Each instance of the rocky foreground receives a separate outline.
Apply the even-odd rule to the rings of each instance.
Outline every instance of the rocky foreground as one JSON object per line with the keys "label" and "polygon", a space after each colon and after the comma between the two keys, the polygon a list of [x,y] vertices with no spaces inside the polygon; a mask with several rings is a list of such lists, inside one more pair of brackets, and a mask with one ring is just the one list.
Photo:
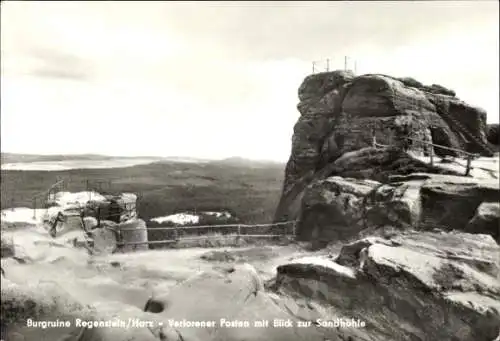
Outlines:
{"label": "rocky foreground", "polygon": [[[339,253],[300,257],[280,263],[272,280],[263,279],[252,265],[245,263],[207,263],[197,269],[180,269],[182,259],[166,258],[167,253],[147,251],[125,259],[126,255],[93,257],[57,243],[30,257],[3,253],[3,260],[1,320],[6,334],[4,340],[49,341],[136,341],[159,340],[197,341],[222,340],[242,341],[285,340],[324,341],[357,340],[448,340],[493,341],[500,333],[500,247],[489,235],[449,232],[397,232],[388,230],[379,236],[363,238],[343,246]],[[91,288],[100,288],[101,296],[93,297]],[[155,282],[154,291],[145,290],[148,282]],[[43,328],[42,321],[60,324]]]}

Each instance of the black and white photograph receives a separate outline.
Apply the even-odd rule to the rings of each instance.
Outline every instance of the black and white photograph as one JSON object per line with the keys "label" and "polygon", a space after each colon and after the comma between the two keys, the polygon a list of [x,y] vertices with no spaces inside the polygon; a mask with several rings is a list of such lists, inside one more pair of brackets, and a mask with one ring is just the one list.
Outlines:
{"label": "black and white photograph", "polygon": [[1,22],[0,135],[1,165],[1,272],[0,341],[500,341],[500,270],[499,1],[489,0],[449,1],[21,1],[0,1]]}

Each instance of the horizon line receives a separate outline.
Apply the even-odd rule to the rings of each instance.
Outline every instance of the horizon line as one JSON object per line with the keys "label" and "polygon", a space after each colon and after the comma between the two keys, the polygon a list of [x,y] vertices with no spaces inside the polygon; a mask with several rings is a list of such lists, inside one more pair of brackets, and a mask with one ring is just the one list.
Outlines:
{"label": "horizon line", "polygon": [[166,156],[156,155],[114,155],[110,154],[90,153],[33,153],[25,153],[15,152],[1,151],[0,154],[2,157],[6,154],[22,156],[67,156],[96,156],[100,157],[121,158],[144,158],[167,159],[171,158],[186,159],[190,159],[204,161],[221,161],[231,159],[239,159],[251,161],[268,162],[280,163],[284,163],[287,161],[272,159],[260,159],[237,155],[230,156],[219,158],[211,158],[191,156],[181,155],[170,155]]}

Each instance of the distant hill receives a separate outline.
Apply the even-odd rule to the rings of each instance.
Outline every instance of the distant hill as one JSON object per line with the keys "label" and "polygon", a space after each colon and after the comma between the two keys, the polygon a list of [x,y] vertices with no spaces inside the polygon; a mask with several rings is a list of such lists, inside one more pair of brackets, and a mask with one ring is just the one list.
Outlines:
{"label": "distant hill", "polygon": [[239,167],[261,168],[264,167],[284,167],[284,163],[279,162],[270,160],[256,160],[248,159],[240,157],[232,157],[219,160],[210,162],[213,164],[230,166]]}
{"label": "distant hill", "polygon": [[267,160],[253,160],[240,157],[232,157],[220,160],[213,160],[189,157],[177,156],[159,157],[161,156],[114,156],[95,154],[69,154],[51,155],[31,154],[1,153],[1,164],[24,163],[47,162],[78,161],[101,161],[121,159],[124,160],[150,159],[154,161],[189,163],[212,163],[217,165],[221,165],[241,167],[265,167],[282,166],[283,164],[278,162]]}
{"label": "distant hill", "polygon": [[16,163],[50,162],[67,161],[103,161],[117,159],[145,159],[147,158],[156,159],[160,160],[165,158],[158,157],[146,156],[137,157],[123,156],[111,156],[95,154],[86,154],[50,155],[28,154],[6,153],[1,153],[1,164]]}
{"label": "distant hill", "polygon": [[190,157],[174,156],[170,156],[168,157],[163,157],[162,160],[165,161],[173,162],[188,163],[205,163],[210,162],[213,160],[197,158]]}

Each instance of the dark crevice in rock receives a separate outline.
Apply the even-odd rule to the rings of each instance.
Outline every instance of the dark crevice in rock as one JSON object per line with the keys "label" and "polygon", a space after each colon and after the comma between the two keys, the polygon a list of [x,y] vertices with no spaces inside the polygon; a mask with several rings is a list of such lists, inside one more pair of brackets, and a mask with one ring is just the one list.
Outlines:
{"label": "dark crevice in rock", "polygon": [[143,311],[148,312],[154,313],[156,314],[161,313],[165,310],[165,306],[164,302],[159,301],[152,298],[147,301],[143,310]]}

